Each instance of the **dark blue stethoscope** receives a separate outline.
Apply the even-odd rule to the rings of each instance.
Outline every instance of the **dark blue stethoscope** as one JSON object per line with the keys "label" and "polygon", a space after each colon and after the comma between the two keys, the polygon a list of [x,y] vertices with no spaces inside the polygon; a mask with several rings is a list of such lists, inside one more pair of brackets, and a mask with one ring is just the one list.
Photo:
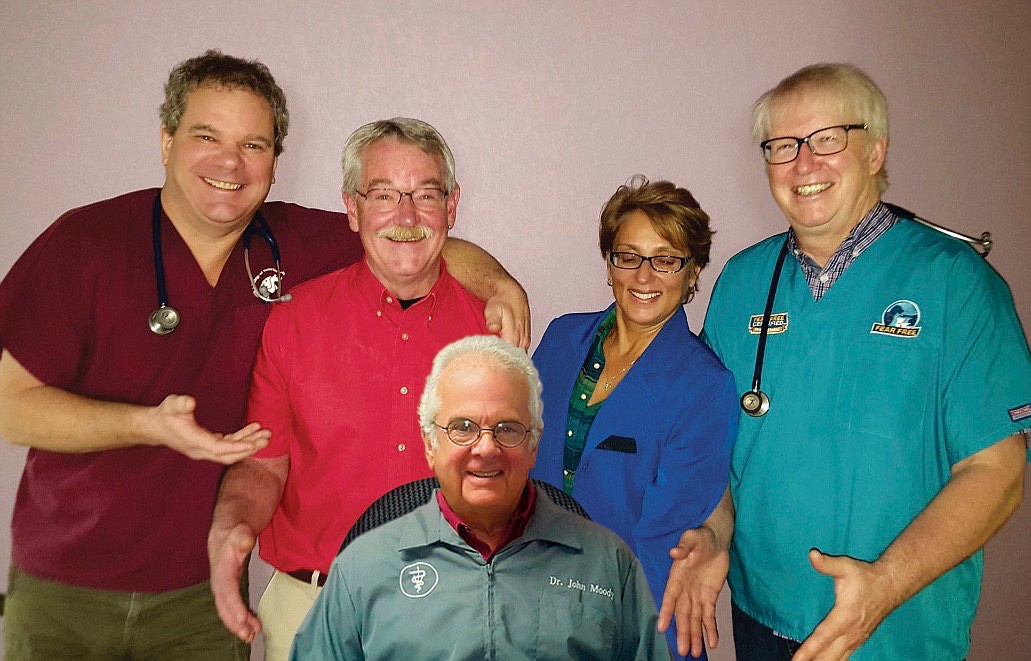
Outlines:
{"label": "dark blue stethoscope", "polygon": [[[774,268],[760,330],[751,389],[745,392],[740,399],[740,406],[745,413],[752,417],[763,417],[770,408],[770,398],[761,388],[761,378],[770,319],[780,277],[788,249],[787,237],[780,251]],[[983,232],[979,239],[959,233],[931,222],[905,209],[892,204],[884,203],[891,211],[901,218],[912,220],[951,237],[973,245],[982,257],[986,258],[993,244],[990,232]]]}
{"label": "dark blue stethoscope", "polygon": [[[284,274],[281,268],[279,247],[267,223],[258,211],[245,230],[242,237],[246,270],[254,296],[267,303],[286,302],[292,300],[292,295],[284,293],[282,286]],[[179,325],[181,318],[177,309],[169,305],[165,281],[164,266],[160,232],[161,206],[159,193],[155,198],[152,209],[152,234],[157,292],[159,306],[148,318],[150,330],[157,335],[168,335]],[[272,273],[266,279],[270,283],[259,286],[255,283],[249,260],[250,241],[255,234],[269,244],[275,266]]]}

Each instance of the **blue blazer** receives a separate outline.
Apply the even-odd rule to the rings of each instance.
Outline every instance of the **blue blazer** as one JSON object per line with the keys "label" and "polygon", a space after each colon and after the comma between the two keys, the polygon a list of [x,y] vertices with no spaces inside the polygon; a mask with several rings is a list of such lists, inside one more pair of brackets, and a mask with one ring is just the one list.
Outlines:
{"label": "blue blazer", "polygon": [[[719,502],[728,482],[730,454],[737,433],[738,405],[734,377],[705,344],[690,331],[683,308],[677,310],[604,402],[591,427],[575,477],[573,494],[595,521],[615,531],[639,556],[657,605],[661,602],[672,561],[668,553],[684,530],[701,525]],[[567,314],[552,321],[532,358],[543,380],[544,428],[532,477],[563,487],[563,455],[570,395],[605,312]],[[671,627],[668,637],[675,651],[675,630]]]}

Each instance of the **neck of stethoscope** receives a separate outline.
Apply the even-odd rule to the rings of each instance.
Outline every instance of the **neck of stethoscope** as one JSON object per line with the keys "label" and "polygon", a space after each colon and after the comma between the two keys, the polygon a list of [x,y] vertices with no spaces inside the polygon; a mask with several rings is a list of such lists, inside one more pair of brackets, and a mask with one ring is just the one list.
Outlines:
{"label": "neck of stethoscope", "polygon": [[788,252],[789,239],[785,238],[784,243],[780,249],[773,273],[761,324],[752,383],[753,390],[759,393],[761,384],[761,376],[763,367],[765,350],[769,329],[769,323],[782,269]]}
{"label": "neck of stethoscope", "polygon": [[770,407],[770,399],[761,389],[761,378],[771,315],[779,281],[788,250],[789,235],[780,250],[772,276],[765,308],[761,322],[751,389],[743,394],[740,400],[740,406],[745,413],[752,417],[764,416]]}
{"label": "neck of stethoscope", "polygon": [[[284,274],[281,269],[279,247],[267,223],[259,211],[245,229],[242,238],[245,267],[254,295],[265,303],[285,302],[291,300],[291,295],[282,293],[282,279]],[[161,222],[162,212],[160,191],[155,197],[152,208],[152,230],[153,256],[158,303],[158,307],[150,316],[148,320],[151,331],[158,335],[165,335],[171,332],[178,326],[180,319],[179,312],[169,304],[165,276],[161,237]],[[279,296],[266,295],[255,285],[250,263],[250,249],[251,237],[256,234],[268,243],[275,265],[274,278]]]}
{"label": "neck of stethoscope", "polygon": [[152,217],[151,221],[152,229],[152,238],[156,281],[159,306],[163,308],[168,307],[168,299],[165,279],[161,237],[161,223],[162,207],[159,192],[155,197],[152,208]]}

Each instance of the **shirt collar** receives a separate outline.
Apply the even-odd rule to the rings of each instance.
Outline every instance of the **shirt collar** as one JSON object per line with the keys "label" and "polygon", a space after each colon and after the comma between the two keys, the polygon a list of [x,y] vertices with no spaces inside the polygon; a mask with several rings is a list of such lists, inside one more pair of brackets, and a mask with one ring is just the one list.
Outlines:
{"label": "shirt collar", "polygon": [[815,299],[819,300],[837,279],[852,263],[863,252],[898,221],[899,217],[881,202],[877,202],[869,212],[844,239],[824,267],[820,266],[800,249],[794,229],[789,227],[788,236],[788,248],[801,265],[803,273]]}
{"label": "shirt collar", "polygon": [[404,314],[425,316],[427,322],[431,322],[440,295],[449,284],[451,277],[448,272],[444,260],[440,259],[440,275],[428,294],[412,305],[406,310],[402,310],[396,296],[380,283],[369,267],[366,258],[362,259],[356,275],[356,281],[362,297],[373,310],[378,317],[384,317],[396,321]]}
{"label": "shirt collar", "polygon": [[523,534],[535,510],[537,493],[531,482],[527,480],[512,518],[507,527],[501,543],[497,548],[492,550],[485,542],[481,540],[469,526],[464,523],[448,504],[440,489],[436,493],[437,503],[444,518],[471,547],[480,553],[486,562],[490,562],[492,558],[508,544]]}

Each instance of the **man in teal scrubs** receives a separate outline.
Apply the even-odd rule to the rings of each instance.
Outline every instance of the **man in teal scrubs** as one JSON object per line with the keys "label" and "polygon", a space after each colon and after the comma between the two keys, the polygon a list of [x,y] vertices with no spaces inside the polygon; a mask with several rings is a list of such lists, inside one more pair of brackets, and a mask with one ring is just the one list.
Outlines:
{"label": "man in teal scrubs", "polygon": [[[751,384],[768,291],[779,255],[785,257],[769,319],[761,388],[769,398],[769,412],[755,417],[743,414],[732,458],[731,488],[736,516],[729,575],[734,615],[735,647],[740,658],[964,659],[980,587],[983,545],[1019,505],[1026,454],[1024,431],[1031,425],[1031,361],[1009,290],[1001,278],[967,245],[907,219],[879,200],[886,187],[887,114],[885,97],[865,73],[848,65],[814,65],[800,70],[761,97],[755,106],[753,132],[763,151],[771,191],[791,229],[742,251],[729,262],[714,289],[703,335],[745,390]],[[698,546],[698,538],[685,537],[677,554]],[[710,563],[716,576],[726,556],[714,555]]]}

